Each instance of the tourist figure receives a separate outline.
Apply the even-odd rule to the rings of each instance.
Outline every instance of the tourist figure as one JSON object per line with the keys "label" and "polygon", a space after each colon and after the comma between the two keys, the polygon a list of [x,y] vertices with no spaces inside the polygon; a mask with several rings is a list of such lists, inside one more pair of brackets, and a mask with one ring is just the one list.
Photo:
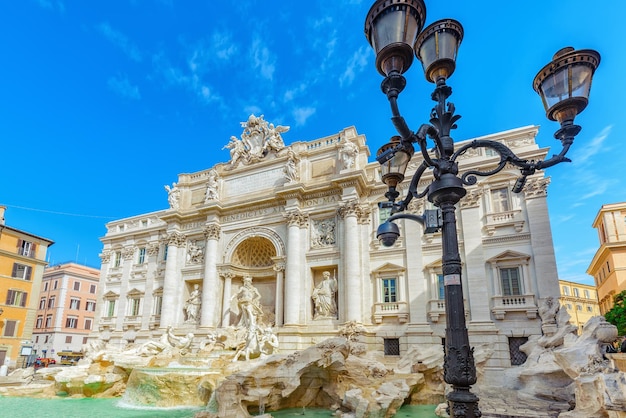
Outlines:
{"label": "tourist figure", "polygon": [[261,296],[257,289],[252,284],[252,278],[248,276],[243,278],[243,286],[241,286],[238,292],[232,297],[237,299],[237,303],[241,316],[237,326],[249,329],[255,327],[263,313],[260,303]]}
{"label": "tourist figure", "polygon": [[325,271],[323,274],[323,279],[316,287],[313,292],[312,297],[314,304],[314,319],[323,318],[336,318],[337,312],[337,308],[335,298],[335,294],[337,291],[337,281],[335,278],[331,278],[329,272]]}
{"label": "tourist figure", "polygon": [[168,193],[168,201],[171,209],[177,210],[179,209],[180,191],[177,186],[177,182],[174,182],[171,187],[168,185],[163,186]]}
{"label": "tourist figure", "polygon": [[198,323],[201,304],[201,291],[198,284],[194,284],[194,287],[187,300],[184,307],[185,317],[185,322],[194,324]]}

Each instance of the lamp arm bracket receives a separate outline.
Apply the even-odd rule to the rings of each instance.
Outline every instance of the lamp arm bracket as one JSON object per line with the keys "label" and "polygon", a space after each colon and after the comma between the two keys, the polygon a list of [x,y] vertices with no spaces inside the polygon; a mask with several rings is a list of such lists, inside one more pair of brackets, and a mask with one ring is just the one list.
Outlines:
{"label": "lamp arm bracket", "polygon": [[387,222],[391,222],[395,221],[399,219],[407,219],[415,221],[419,223],[423,226],[425,225],[425,217],[423,216],[413,214],[403,213],[398,213],[389,217],[386,221]]}
{"label": "lamp arm bracket", "polygon": [[434,140],[439,148],[440,143],[439,138],[439,131],[433,125],[429,124],[422,124],[414,135],[415,141],[413,142],[417,142],[420,148],[423,158],[428,167],[436,166],[436,164],[433,160],[428,153],[427,144],[427,136]]}

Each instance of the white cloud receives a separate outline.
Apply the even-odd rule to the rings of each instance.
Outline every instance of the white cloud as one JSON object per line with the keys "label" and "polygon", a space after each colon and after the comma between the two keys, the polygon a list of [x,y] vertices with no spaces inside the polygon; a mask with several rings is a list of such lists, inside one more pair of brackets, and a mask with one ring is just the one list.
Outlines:
{"label": "white cloud", "polygon": [[39,5],[39,6],[45,9],[52,10],[57,10],[61,13],[65,13],[65,6],[63,2],[62,1],[40,0],[36,0]]}
{"label": "white cloud", "polygon": [[116,93],[123,97],[135,100],[139,100],[141,98],[139,90],[137,86],[131,84],[126,76],[110,77],[108,83],[109,88]]}
{"label": "white cloud", "polygon": [[366,46],[361,46],[352,56],[349,60],[346,68],[343,74],[339,77],[340,86],[349,86],[353,82],[355,77],[357,73],[359,73],[364,69],[368,62],[368,57],[370,53],[370,49]]}
{"label": "white cloud", "polygon": [[142,61],[142,55],[138,47],[131,42],[124,34],[112,28],[109,24],[105,22],[97,26],[97,28],[103,36],[111,42],[118,47],[132,60],[138,62]]}
{"label": "white cloud", "polygon": [[228,60],[236,54],[237,54],[238,50],[237,46],[234,42],[230,33],[222,32],[215,32],[212,36],[212,44],[215,51],[215,56],[222,60]]}
{"label": "white cloud", "polygon": [[301,107],[293,110],[292,114],[293,116],[297,126],[301,126],[305,124],[309,117],[316,113],[316,109],[312,107]]}
{"label": "white cloud", "polygon": [[272,80],[275,69],[275,63],[276,59],[266,46],[263,45],[261,39],[257,38],[253,40],[250,52],[253,68],[260,70],[260,75],[267,80]]}
{"label": "white cloud", "polygon": [[215,93],[211,87],[202,81],[200,75],[198,74],[199,68],[194,62],[194,58],[190,59],[189,64],[190,74],[170,64],[162,53],[153,56],[153,62],[157,70],[165,79],[168,84],[182,87],[187,90],[192,92],[205,103],[221,102],[221,97]]}

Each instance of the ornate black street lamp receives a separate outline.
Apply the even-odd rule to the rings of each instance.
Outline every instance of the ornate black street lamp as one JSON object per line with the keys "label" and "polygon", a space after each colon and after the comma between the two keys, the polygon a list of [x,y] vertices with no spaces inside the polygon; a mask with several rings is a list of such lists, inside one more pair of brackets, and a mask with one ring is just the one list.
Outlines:
{"label": "ornate black street lamp", "polygon": [[[447,101],[452,92],[446,81],[455,71],[457,51],[463,37],[463,28],[457,20],[447,19],[436,22],[422,30],[425,21],[426,9],[423,0],[377,0],[369,10],[365,24],[365,35],[376,53],[376,68],[384,78],[381,87],[390,102],[393,124],[399,135],[378,150],[377,160],[381,165],[382,179],[389,189],[385,195],[389,200],[380,205],[391,209],[392,216],[378,228],[377,235],[383,245],[391,247],[399,236],[399,230],[394,221],[403,218],[420,222],[427,233],[442,229],[442,263],[444,279],[446,323],[444,369],[444,380],[453,387],[447,395],[450,415],[454,417],[481,417],[477,397],[469,389],[476,381],[476,371],[465,320],[461,274],[462,269],[456,227],[455,206],[466,193],[465,186],[476,184],[478,176],[488,176],[498,173],[508,164],[519,167],[521,173],[512,190],[517,193],[523,190],[527,177],[535,172],[569,160],[565,155],[582,127],[574,124],[574,119],[587,105],[593,75],[600,61],[600,55],[594,50],[575,50],[570,47],[558,51],[550,62],[535,77],[533,87],[541,97],[549,119],[561,123],[554,135],[562,144],[562,152],[542,161],[521,159],[502,143],[486,140],[475,140],[456,149],[450,133],[459,118],[452,103]],[[413,54],[421,61],[427,80],[436,85],[431,97],[436,103],[430,115],[430,123],[421,125],[416,132],[409,129],[398,108],[397,98],[406,85],[404,74],[412,64]],[[490,148],[501,156],[497,167],[488,171],[471,170],[459,176],[457,159],[467,151],[479,147]],[[414,153],[414,144],[418,144],[423,161],[412,177],[406,198],[397,203],[399,193],[395,188],[403,181],[405,171]],[[438,208],[420,216],[402,213],[412,199],[425,197]],[[422,192],[417,191],[419,180],[426,170],[432,170],[434,179]],[[435,144],[430,151],[427,145],[428,137]]]}

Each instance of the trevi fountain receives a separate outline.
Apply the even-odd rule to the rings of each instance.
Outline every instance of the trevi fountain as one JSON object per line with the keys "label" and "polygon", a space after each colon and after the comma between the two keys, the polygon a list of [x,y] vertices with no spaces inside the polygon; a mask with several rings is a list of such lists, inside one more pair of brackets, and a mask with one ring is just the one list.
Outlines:
{"label": "trevi fountain", "polygon": [[[111,347],[103,341],[94,341],[84,347],[85,357],[77,366],[18,369],[1,380],[0,394],[7,397],[52,398],[60,397],[123,398],[127,404],[157,408],[197,407],[196,417],[219,418],[271,417],[272,412],[293,408],[308,409],[320,408],[337,417],[393,417],[403,405],[437,405],[436,416],[447,417],[444,395],[447,389],[443,379],[443,349],[411,347],[405,355],[392,362],[381,353],[368,351],[358,339],[365,329],[356,322],[346,322],[335,336],[303,350],[283,354],[270,325],[264,324],[256,302],[254,286],[248,281],[238,295],[242,315],[237,325],[214,333],[199,341],[192,332],[176,335],[170,326],[159,340],[118,348]],[[623,365],[625,354],[606,354],[606,346],[617,338],[617,329],[599,316],[587,322],[581,335],[576,335],[576,328],[568,323],[569,314],[554,300],[547,300],[541,308],[543,336],[531,338],[522,349],[528,357],[524,365],[503,370],[498,376],[486,376],[480,366],[491,356],[489,346],[474,346],[479,378],[473,390],[480,398],[480,406],[484,417],[559,417],[563,418],[626,417],[626,374]],[[320,314],[333,306],[319,305]]]}

